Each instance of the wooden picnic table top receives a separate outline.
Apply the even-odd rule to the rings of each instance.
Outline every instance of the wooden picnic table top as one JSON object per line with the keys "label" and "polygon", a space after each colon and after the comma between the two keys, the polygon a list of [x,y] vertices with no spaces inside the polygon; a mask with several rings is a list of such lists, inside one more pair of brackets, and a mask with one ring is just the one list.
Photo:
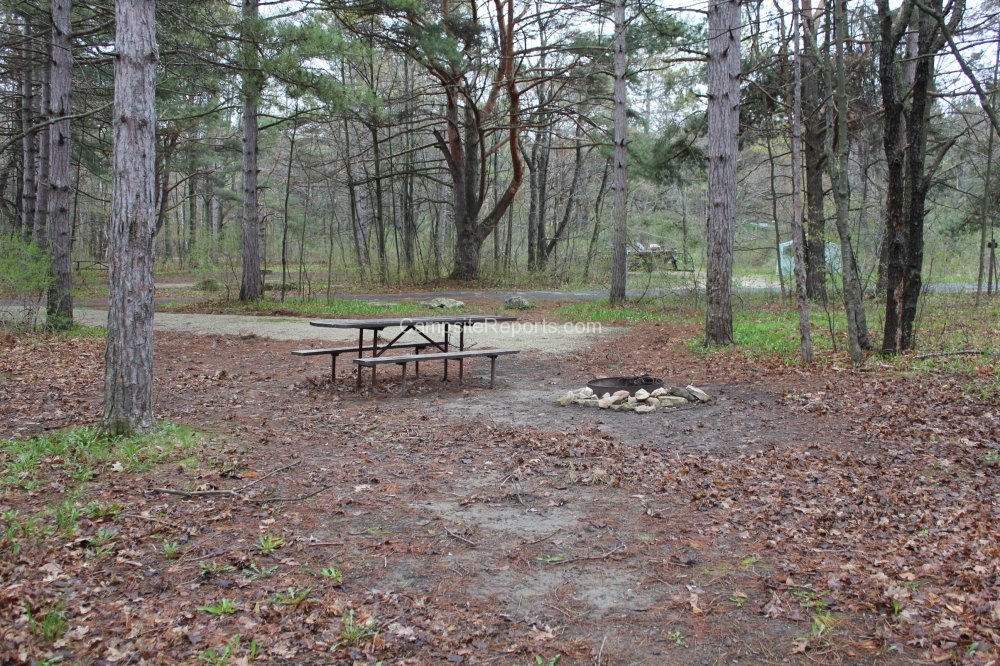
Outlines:
{"label": "wooden picnic table top", "polygon": [[313,320],[309,322],[312,326],[343,329],[378,330],[393,327],[399,327],[410,328],[422,325],[445,324],[452,324],[461,326],[487,323],[516,321],[517,317],[506,315],[458,314],[445,315],[419,316],[366,319],[343,319]]}

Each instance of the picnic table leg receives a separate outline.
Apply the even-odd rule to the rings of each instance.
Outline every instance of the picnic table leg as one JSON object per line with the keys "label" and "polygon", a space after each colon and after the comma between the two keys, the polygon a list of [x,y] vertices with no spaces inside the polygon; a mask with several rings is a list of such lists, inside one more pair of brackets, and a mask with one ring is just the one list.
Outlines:
{"label": "picnic table leg", "polygon": [[[359,329],[359,333],[358,352],[360,356],[363,356],[363,339],[364,329]],[[362,366],[357,366],[357,383],[356,388],[359,392],[361,388],[361,377],[363,370]]]}
{"label": "picnic table leg", "polygon": [[[444,352],[447,353],[450,338],[449,335],[449,324],[445,322],[444,329]],[[448,360],[444,358],[444,374],[443,381],[447,381],[448,377]]]}
{"label": "picnic table leg", "polygon": [[405,362],[399,363],[402,369],[401,388],[401,393],[406,396],[406,382],[407,378],[406,371],[407,364]]}
{"label": "picnic table leg", "polygon": [[[415,377],[419,378],[419,374],[420,362],[416,360],[415,365]],[[421,348],[422,347],[415,347],[414,349],[414,353],[415,355],[419,355]]]}
{"label": "picnic table leg", "polygon": [[495,382],[495,371],[497,356],[490,356],[491,369],[490,380],[490,388],[493,389]]}
{"label": "picnic table leg", "polygon": [[[373,329],[372,348],[372,358],[375,358],[377,355],[377,344],[378,330]],[[372,367],[372,378],[371,383],[373,392],[376,386],[377,380],[376,372],[377,374],[377,366],[373,364]]]}
{"label": "picnic table leg", "polygon": [[337,353],[331,353],[331,386],[335,386],[336,376],[336,367]]}
{"label": "picnic table leg", "polygon": [[[460,333],[459,340],[459,351],[464,351],[464,325],[459,324]],[[464,362],[460,358],[459,363],[459,384],[462,385],[464,380]]]}

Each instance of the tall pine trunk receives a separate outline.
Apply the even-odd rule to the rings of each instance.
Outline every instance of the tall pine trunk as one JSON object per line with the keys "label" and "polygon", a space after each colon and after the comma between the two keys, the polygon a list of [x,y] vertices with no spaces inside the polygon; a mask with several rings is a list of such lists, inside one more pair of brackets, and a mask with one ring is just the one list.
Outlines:
{"label": "tall pine trunk", "polygon": [[738,0],[714,0],[709,7],[708,56],[708,114],[709,136],[708,161],[708,254],[706,283],[707,299],[705,345],[710,346],[733,344],[732,297],[732,271],[735,224],[740,91],[740,16]]}
{"label": "tall pine trunk", "polygon": [[115,0],[116,28],[112,206],[109,233],[109,299],[102,428],[110,434],[125,434],[149,430],[154,426],[152,381],[153,358],[155,183],[155,75],[158,58],[155,36],[155,2],[151,0]]}
{"label": "tall pine trunk", "polygon": [[258,106],[263,84],[258,61],[256,38],[256,23],[259,19],[259,0],[243,0],[242,11],[242,51],[243,55],[242,92],[243,173],[242,178],[243,201],[242,208],[242,278],[239,299],[244,302],[261,300],[263,294],[263,279],[259,217],[257,206],[258,182]]}
{"label": "tall pine trunk", "polygon": [[626,132],[627,126],[626,49],[625,0],[615,0],[614,11],[615,34],[613,43],[614,59],[614,163],[613,180],[614,198],[613,202],[612,271],[610,293],[610,303],[615,306],[624,304],[626,299],[627,265],[626,247],[627,239],[627,142]]}
{"label": "tall pine trunk", "polygon": [[48,132],[48,145],[43,148],[49,155],[48,237],[52,281],[48,290],[46,325],[51,330],[67,330],[73,325],[72,234],[71,203],[72,185],[70,162],[71,149],[70,140],[71,92],[72,87],[71,20],[71,0],[52,0],[51,7],[52,26],[49,83],[49,106],[47,114],[51,122]]}
{"label": "tall pine trunk", "polygon": [[34,49],[31,43],[34,37],[33,21],[26,11],[24,18],[22,58],[20,126],[22,133],[22,152],[21,217],[20,221],[22,236],[27,240],[32,239],[37,195],[36,189],[38,136],[34,128],[36,123],[35,102],[36,90]]}

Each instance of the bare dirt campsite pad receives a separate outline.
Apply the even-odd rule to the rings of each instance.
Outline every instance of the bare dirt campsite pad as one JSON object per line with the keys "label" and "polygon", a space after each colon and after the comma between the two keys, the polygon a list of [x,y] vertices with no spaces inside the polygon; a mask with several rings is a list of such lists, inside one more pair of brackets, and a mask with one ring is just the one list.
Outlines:
{"label": "bare dirt campsite pad", "polygon": [[[301,342],[250,337],[156,334],[157,416],[208,435],[174,434],[137,465],[121,451],[89,458],[71,445],[51,450],[32,468],[11,445],[4,451],[0,573],[0,661],[7,663],[151,663],[622,664],[991,662],[997,657],[1000,606],[997,498],[1000,494],[1000,417],[992,365],[960,378],[900,374],[873,364],[858,372],[833,357],[806,371],[732,351],[699,357],[686,344],[698,331],[674,325],[644,325],[620,336],[560,355],[524,353],[501,364],[499,389],[441,384],[431,370],[402,398],[388,368],[376,393],[358,395],[349,380],[331,389],[324,365],[290,357]],[[7,339],[0,360],[0,435],[20,440],[58,428],[96,422],[102,379],[102,340]],[[695,383],[714,396],[710,404],[643,415],[554,405],[558,396],[596,376],[647,372],[676,383]]]}

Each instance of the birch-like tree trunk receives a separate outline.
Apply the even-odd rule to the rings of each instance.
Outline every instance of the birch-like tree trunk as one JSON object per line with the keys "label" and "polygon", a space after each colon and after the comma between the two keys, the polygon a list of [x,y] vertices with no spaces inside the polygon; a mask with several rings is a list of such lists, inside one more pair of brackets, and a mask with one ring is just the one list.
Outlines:
{"label": "birch-like tree trunk", "polygon": [[791,118],[792,208],[792,232],[793,240],[795,288],[799,318],[800,342],[800,349],[803,362],[812,363],[814,358],[811,339],[805,254],[805,238],[803,224],[802,179],[802,129],[803,98],[802,54],[800,46],[800,26],[801,14],[797,0],[792,0],[793,82],[793,105]]}
{"label": "birch-like tree trunk", "polygon": [[709,139],[708,156],[708,250],[706,284],[707,297],[705,346],[733,344],[732,297],[732,271],[735,224],[740,91],[740,16],[738,0],[713,0],[708,11],[708,110]]}
{"label": "birch-like tree trunk", "polygon": [[834,107],[829,107],[828,115],[836,142],[830,141],[827,150],[827,162],[834,190],[836,206],[836,225],[840,241],[844,302],[847,319],[849,351],[853,362],[857,364],[863,361],[864,351],[872,347],[868,333],[860,277],[854,252],[849,223],[850,185],[848,169],[849,165],[850,138],[848,132],[848,96],[846,86],[846,67],[844,61],[844,41],[847,37],[847,23],[843,4],[838,0],[834,5],[835,42],[836,56],[834,85],[827,87],[835,90],[833,103],[837,112],[834,117]]}
{"label": "birch-like tree trunk", "polygon": [[49,106],[47,113],[51,123],[48,132],[48,145],[43,147],[49,154],[48,238],[52,281],[47,292],[46,327],[51,330],[67,330],[73,325],[73,281],[71,258],[72,244],[70,140],[71,91],[72,87],[71,20],[71,0],[51,0],[51,30],[49,78]]}
{"label": "birch-like tree trunk", "polygon": [[102,428],[110,434],[126,434],[150,430],[154,424],[152,401],[154,285],[155,173],[155,76],[158,59],[155,32],[155,0],[116,0],[115,85],[113,123],[113,183],[111,216],[109,230],[109,299]]}
{"label": "birch-like tree trunk", "polygon": [[627,149],[626,124],[627,116],[625,6],[625,0],[615,0],[614,11],[615,34],[613,43],[614,59],[614,166],[613,177],[614,199],[613,205],[612,272],[610,295],[611,306],[622,305],[626,299],[627,265],[626,247],[627,239]]}

